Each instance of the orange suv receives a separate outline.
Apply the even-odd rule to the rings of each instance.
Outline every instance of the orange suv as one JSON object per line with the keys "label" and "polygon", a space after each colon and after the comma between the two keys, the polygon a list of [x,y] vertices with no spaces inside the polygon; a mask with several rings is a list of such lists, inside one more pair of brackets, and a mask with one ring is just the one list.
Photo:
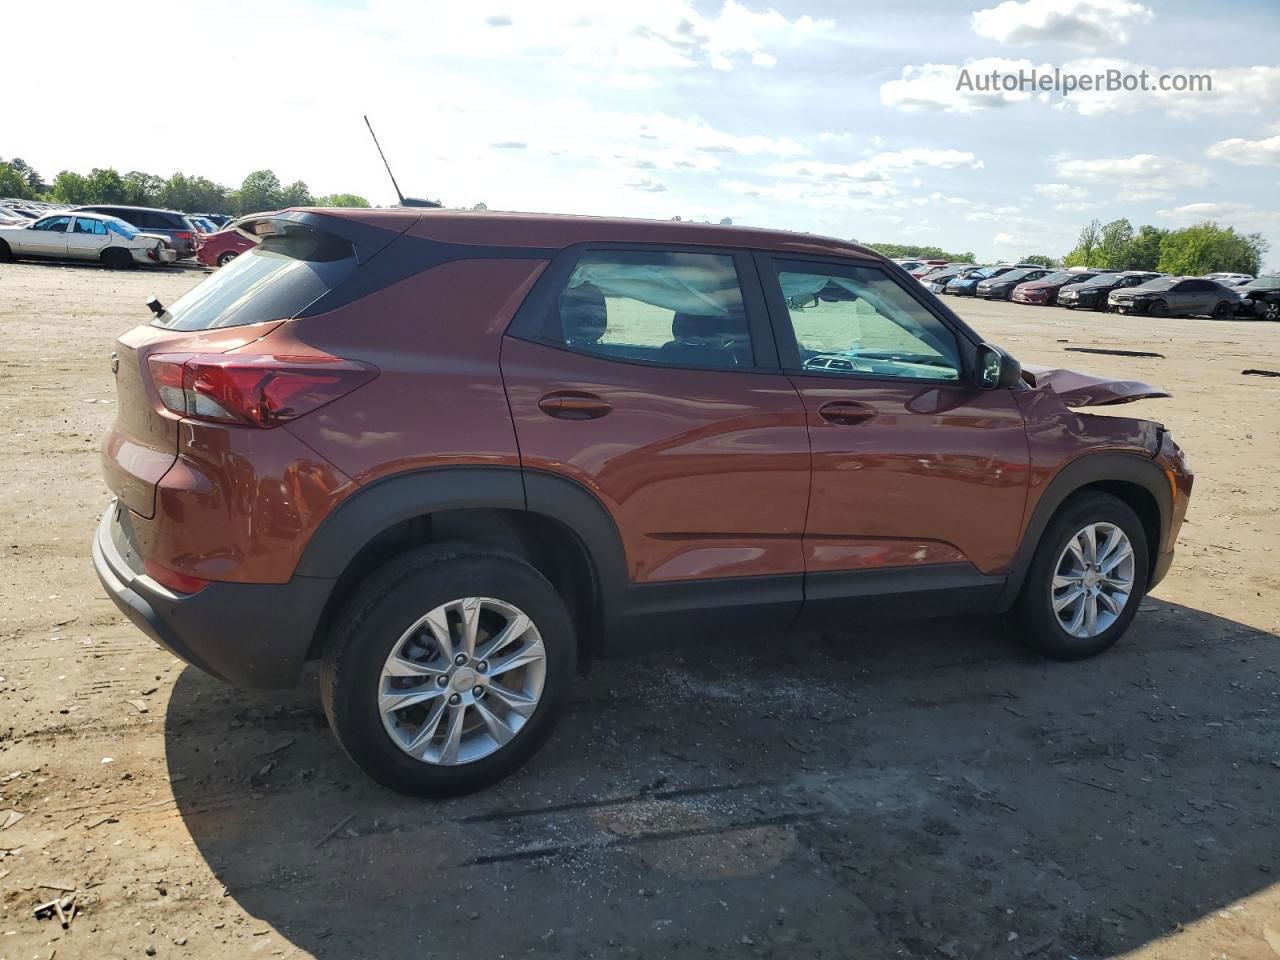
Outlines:
{"label": "orange suv", "polygon": [[289,210],[240,225],[262,241],[122,337],[112,358],[120,403],[102,452],[106,479],[115,496],[92,543],[94,565],[113,600],[151,639],[216,677],[245,686],[293,686],[307,660],[320,660],[324,706],[339,743],[370,776],[402,792],[435,796],[475,789],[512,771],[550,735],[575,670],[591,659],[701,635],[743,635],[966,611],[1011,613],[1033,648],[1063,660],[1092,655],[1115,643],[1169,565],[1193,479],[1180,450],[1158,422],[1075,413],[1074,408],[1165,395],[1143,384],[1022,366],[982,338],[891,261],[863,247],[809,235],[698,224],[436,210]]}

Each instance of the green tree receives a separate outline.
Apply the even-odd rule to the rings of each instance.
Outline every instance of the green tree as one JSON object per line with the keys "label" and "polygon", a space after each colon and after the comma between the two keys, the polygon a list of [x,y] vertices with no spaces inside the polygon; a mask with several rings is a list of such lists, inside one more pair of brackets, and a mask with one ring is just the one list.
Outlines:
{"label": "green tree", "polygon": [[352,207],[367,208],[371,205],[365,198],[358,195],[347,193],[338,193],[315,198],[314,205],[324,207]]}
{"label": "green tree", "polygon": [[1101,241],[1101,228],[1100,221],[1094,219],[1082,229],[1079,235],[1076,247],[1064,257],[1063,263],[1065,267],[1094,265],[1093,260]]}
{"label": "green tree", "polygon": [[226,188],[204,177],[189,176],[177,171],[165,182],[161,195],[161,205],[181,211],[195,213],[216,213],[231,212],[232,208],[229,202]]}
{"label": "green tree", "polygon": [[1212,222],[1206,222],[1168,233],[1161,242],[1158,270],[1175,275],[1197,275],[1210,272],[1223,271],[1257,274],[1268,245],[1260,234],[1242,235],[1230,227],[1221,227]]}
{"label": "green tree", "polygon": [[1021,258],[1021,262],[1035,264],[1047,268],[1054,268],[1060,265],[1060,261],[1045,255],[1029,255]]}
{"label": "green tree", "polygon": [[127,198],[127,191],[119,173],[114,168],[93,168],[90,174],[86,179],[86,186],[92,203],[124,203]]}
{"label": "green tree", "polygon": [[78,205],[92,202],[88,182],[85,177],[77,173],[63,170],[56,176],[51,189],[51,196],[54,202]]}
{"label": "green tree", "polygon": [[9,164],[26,183],[28,191],[23,198],[35,198],[46,190],[46,186],[37,171],[20,158],[10,159]]}
{"label": "green tree", "polygon": [[134,170],[127,173],[122,177],[126,196],[126,203],[132,205],[154,207],[162,203],[165,185],[164,179],[156,175]]}
{"label": "green tree", "polygon": [[280,206],[287,207],[312,206],[315,202],[305,182],[296,181],[283,189]]}
{"label": "green tree", "polygon": [[1107,223],[1101,228],[1099,241],[1094,263],[1088,265],[1117,270],[1127,269],[1134,240],[1133,227],[1127,219],[1121,218]]}
{"label": "green tree", "polygon": [[27,180],[19,169],[11,162],[0,161],[0,197],[19,199],[32,199],[32,192]]}
{"label": "green tree", "polygon": [[974,262],[974,255],[971,250],[959,253],[947,252],[936,246],[929,246],[889,243],[874,243],[867,246],[892,259],[918,258],[923,259],[943,259],[954,262]]}
{"label": "green tree", "polygon": [[282,206],[284,191],[278,178],[272,171],[265,169],[252,172],[245,177],[238,192],[237,213],[244,214],[274,210]]}
{"label": "green tree", "polygon": [[1160,250],[1162,241],[1170,231],[1150,225],[1141,225],[1134,237],[1130,249],[1129,257],[1125,268],[1135,270],[1156,271],[1160,260]]}

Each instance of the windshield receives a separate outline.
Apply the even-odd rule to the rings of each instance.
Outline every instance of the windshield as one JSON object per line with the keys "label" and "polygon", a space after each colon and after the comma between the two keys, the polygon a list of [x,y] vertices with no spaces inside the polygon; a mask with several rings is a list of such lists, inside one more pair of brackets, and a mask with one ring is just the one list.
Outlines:
{"label": "windshield", "polygon": [[153,321],[153,325],[180,330],[201,330],[292,318],[347,279],[357,266],[351,243],[295,222],[271,221],[275,233],[266,236],[258,246],[243,253],[184,295]]}
{"label": "windshield", "polygon": [[124,221],[114,217],[103,217],[102,220],[110,231],[115,233],[128,239],[132,239],[138,236],[140,231]]}
{"label": "windshield", "polygon": [[1146,282],[1135,288],[1136,291],[1151,290],[1167,290],[1180,281],[1180,277],[1165,277],[1151,280]]}
{"label": "windshield", "polygon": [[1059,284],[1063,283],[1077,274],[1067,271],[1059,271],[1047,275],[1041,278],[1039,282],[1047,284]]}
{"label": "windshield", "polygon": [[1110,285],[1114,285],[1124,279],[1122,275],[1113,273],[1111,274],[1100,274],[1084,281],[1081,285],[1087,287],[1097,287]]}
{"label": "windshield", "polygon": [[1015,281],[1028,276],[1036,271],[1028,269],[1016,269],[1000,275],[1001,282],[1010,281]]}
{"label": "windshield", "polygon": [[1280,275],[1268,275],[1256,279],[1248,283],[1243,289],[1248,290],[1267,290],[1280,289]]}

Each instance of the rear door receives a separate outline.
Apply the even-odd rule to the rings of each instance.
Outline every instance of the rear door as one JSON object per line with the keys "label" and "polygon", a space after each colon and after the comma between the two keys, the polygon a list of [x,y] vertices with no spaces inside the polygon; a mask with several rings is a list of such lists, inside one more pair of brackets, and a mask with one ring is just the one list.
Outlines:
{"label": "rear door", "polygon": [[594,494],[610,512],[621,535],[630,582],[639,584],[765,576],[791,576],[782,589],[793,607],[778,612],[785,620],[799,607],[803,567],[801,545],[809,483],[809,451],[802,405],[793,386],[780,371],[751,258],[746,253],[702,248],[577,248],[561,254],[515,320],[503,343],[502,368],[524,468],[567,476]]}
{"label": "rear door", "polygon": [[[1022,416],[1010,390],[985,390],[973,385],[967,367],[972,348],[944,317],[878,265],[777,258],[758,257],[782,364],[803,399],[813,455],[813,475],[803,547],[806,570],[806,598],[820,601],[855,589],[856,574],[881,571],[880,586],[946,581],[971,582],[1002,572],[1016,549],[1025,499],[1029,456]],[[842,362],[818,368],[806,362],[821,355]]]}

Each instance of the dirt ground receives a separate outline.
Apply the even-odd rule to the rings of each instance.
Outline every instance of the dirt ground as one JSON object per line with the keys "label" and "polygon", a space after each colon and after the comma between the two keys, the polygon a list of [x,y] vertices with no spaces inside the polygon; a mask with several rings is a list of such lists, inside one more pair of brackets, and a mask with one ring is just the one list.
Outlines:
{"label": "dirt ground", "polygon": [[[1240,374],[1244,368],[1280,369],[1280,324],[1143,319],[950,300],[976,328],[1026,362],[1077,367],[1162,384],[1175,396],[1112,410],[1164,421],[1189,453],[1198,478],[1175,566],[1119,646],[1089,663],[1051,664],[1025,653],[997,622],[982,618],[866,628],[850,636],[798,637],[599,665],[575,689],[567,719],[546,749],[518,776],[480,795],[438,803],[407,800],[372,785],[343,757],[325,727],[313,679],[288,695],[247,693],[218,684],[149,643],[106,599],[88,562],[88,540],[109,496],[99,476],[98,441],[115,413],[108,358],[115,335],[147,317],[146,298],[171,299],[204,276],[198,269],[119,273],[88,266],[0,265],[0,415],[7,426],[0,466],[3,569],[0,602],[0,959],[136,957],[597,957],[1232,958],[1280,957],[1280,519],[1280,380]],[[67,931],[32,908],[72,889],[77,913]],[[1076,346],[1152,350],[1162,358],[1095,356],[1064,351]]]}

